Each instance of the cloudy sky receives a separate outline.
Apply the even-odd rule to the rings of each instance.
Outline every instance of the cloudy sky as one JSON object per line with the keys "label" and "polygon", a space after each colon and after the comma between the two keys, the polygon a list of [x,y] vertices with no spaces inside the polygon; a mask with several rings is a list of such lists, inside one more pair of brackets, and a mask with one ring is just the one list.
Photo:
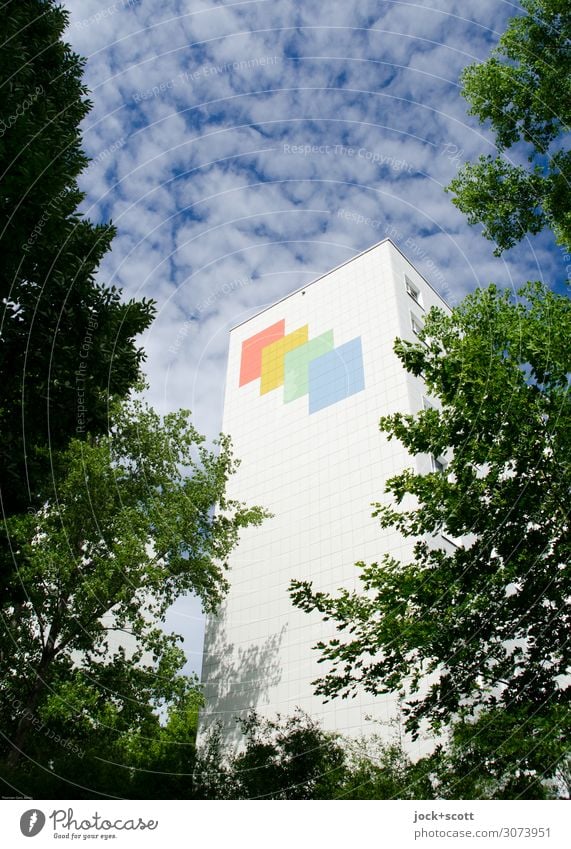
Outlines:
{"label": "cloudy sky", "polygon": [[[416,0],[243,0],[229,3],[216,0],[63,0],[72,15],[67,38],[86,59],[86,79],[94,106],[84,125],[84,146],[93,161],[81,181],[87,196],[84,209],[95,221],[112,219],[120,231],[101,269],[101,279],[122,287],[127,296],[155,298],[159,315],[145,337],[150,401],[162,412],[180,407],[192,408],[195,425],[211,438],[220,430],[228,328],[389,235],[449,303],[491,281],[514,288],[526,279],[562,280],[565,265],[549,234],[526,241],[498,260],[477,227],[469,227],[443,190],[464,160],[495,151],[490,134],[466,113],[466,105],[459,92],[458,77],[463,66],[486,57],[512,15],[522,12],[519,3],[506,0]],[[186,633],[191,668],[198,666],[200,619],[196,606],[181,601],[170,624]]]}

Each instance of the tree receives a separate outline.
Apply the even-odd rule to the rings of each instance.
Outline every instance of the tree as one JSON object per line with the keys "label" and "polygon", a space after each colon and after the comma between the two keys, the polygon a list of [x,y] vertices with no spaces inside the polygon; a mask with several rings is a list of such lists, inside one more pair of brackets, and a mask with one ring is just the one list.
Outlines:
{"label": "tree", "polygon": [[[1,302],[0,423],[3,437],[0,452],[0,491],[3,514],[7,517],[39,507],[44,482],[50,480],[57,454],[73,438],[107,432],[109,399],[124,397],[138,380],[143,354],[133,341],[151,323],[155,306],[145,299],[123,302],[119,291],[95,281],[97,270],[110,245],[115,231],[111,224],[92,224],[79,210],[83,197],[76,182],[89,161],[81,149],[80,124],[91,108],[82,80],[83,62],[61,39],[69,14],[52,0],[12,0],[4,6],[0,26],[0,239],[1,256],[0,293]],[[5,592],[14,565],[5,536],[0,547],[0,586]]]}
{"label": "tree", "polygon": [[20,582],[22,601],[4,603],[2,610],[0,700],[4,743],[2,748],[11,768],[17,765],[23,753],[31,759],[45,741],[35,731],[37,721],[64,730],[81,747],[89,746],[93,728],[106,729],[110,735],[156,726],[156,713],[162,704],[174,704],[187,694],[187,680],[179,674],[185,660],[176,635],[166,633],[159,627],[169,606],[180,594],[195,592],[206,610],[213,610],[227,591],[226,560],[243,526],[260,523],[265,513],[258,508],[249,508],[225,496],[226,481],[235,467],[228,438],[221,436],[214,452],[207,449],[184,410],[161,417],[138,400],[117,406],[110,435],[72,441],[60,460],[67,473],[58,482],[55,496],[34,513],[11,517],[6,523],[18,570],[13,580]]}
{"label": "tree", "polygon": [[315,721],[298,709],[294,714],[288,717],[278,716],[273,720],[261,718],[254,710],[246,718],[238,720],[243,736],[243,748],[236,752],[224,751],[217,729],[213,728],[199,753],[195,775],[198,790],[207,798],[242,799],[322,799],[335,797],[335,789],[341,787],[345,774],[345,752],[339,735],[324,731]]}
{"label": "tree", "polygon": [[198,749],[194,776],[196,797],[213,799],[351,799],[434,798],[429,773],[433,763],[426,759],[414,765],[404,752],[399,742],[386,743],[376,736],[366,739],[350,740],[338,734],[326,731],[308,715],[298,709],[290,716],[265,719],[253,711],[244,719],[238,720],[243,737],[239,751],[225,752],[216,726]]}
{"label": "tree", "polygon": [[[489,122],[496,137],[499,156],[481,156],[477,162],[465,164],[448,188],[455,193],[454,204],[468,216],[469,223],[483,223],[485,237],[496,242],[496,255],[515,245],[527,232],[537,233],[546,226],[552,228],[560,244],[571,250],[571,154],[565,140],[571,126],[571,11],[567,0],[520,0],[528,15],[512,18],[497,47],[485,62],[468,66],[462,74],[463,94],[470,104],[469,113],[477,116],[481,123]],[[527,155],[529,165],[514,164],[507,159],[505,151],[515,146]]]}
{"label": "tree", "polygon": [[400,738],[389,742],[375,734],[355,741],[345,741],[347,752],[347,776],[343,786],[335,798],[352,799],[375,799],[380,800],[401,799],[431,799],[438,798],[433,784],[434,778],[433,757],[425,757],[413,762],[404,749]]}
{"label": "tree", "polygon": [[[382,527],[396,527],[404,536],[416,539],[413,562],[403,563],[387,555],[378,563],[360,565],[364,594],[341,591],[337,597],[314,591],[310,582],[292,582],[293,603],[307,612],[316,610],[336,623],[340,636],[317,646],[329,668],[315,690],[327,698],[350,694],[360,684],[373,694],[400,690],[406,701],[406,727],[416,736],[424,719],[434,731],[500,709],[530,728],[552,724],[553,748],[563,749],[562,717],[568,714],[569,689],[565,678],[570,662],[571,535],[568,510],[570,491],[571,422],[570,374],[571,302],[536,283],[525,286],[516,298],[491,286],[469,296],[448,315],[432,308],[417,344],[397,340],[394,349],[408,372],[424,378],[428,392],[438,405],[414,415],[397,414],[381,418],[381,429],[401,441],[412,455],[444,456],[449,461],[445,469],[422,476],[409,468],[389,480],[385,489],[394,501],[375,506]],[[416,506],[403,507],[405,496],[412,496]],[[445,542],[442,534],[458,543]],[[557,758],[548,767],[557,769]]]}
{"label": "tree", "polygon": [[566,771],[569,767],[569,740],[571,716],[565,705],[555,705],[550,712],[535,713],[529,706],[520,705],[513,710],[506,711],[499,706],[481,712],[476,719],[462,718],[453,725],[447,745],[439,747],[431,759],[435,787],[440,798],[459,799],[534,799],[569,798],[570,788]]}
{"label": "tree", "polygon": [[[163,661],[155,673],[170,677],[170,693],[168,705],[163,701],[159,715],[157,704],[159,688],[147,672],[134,665],[129,668],[119,664],[104,670],[100,666],[97,687],[91,686],[84,671],[76,671],[73,679],[60,687],[33,715],[34,736],[27,749],[27,757],[14,764],[3,762],[0,777],[6,796],[18,792],[36,798],[194,798],[193,772],[196,755],[196,738],[199,708],[203,703],[197,680],[182,674],[183,657],[173,656],[170,667]],[[163,694],[166,699],[167,688],[163,686]]]}

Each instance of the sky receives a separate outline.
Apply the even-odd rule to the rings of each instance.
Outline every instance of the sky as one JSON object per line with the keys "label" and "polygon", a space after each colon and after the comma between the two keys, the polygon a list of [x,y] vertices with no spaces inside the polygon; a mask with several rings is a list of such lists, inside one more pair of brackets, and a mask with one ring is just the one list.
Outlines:
{"label": "sky", "polygon": [[[100,280],[121,287],[126,297],[153,297],[158,316],[141,341],[147,353],[148,400],[161,412],[190,407],[195,426],[211,440],[220,431],[229,328],[388,236],[451,305],[467,293],[490,282],[515,289],[527,279],[557,283],[565,276],[562,253],[548,233],[529,239],[497,258],[477,227],[469,226],[444,189],[464,161],[495,152],[492,135],[468,113],[457,82],[463,66],[486,58],[520,4],[503,0],[416,0],[244,0],[235,3],[210,0],[63,0],[71,15],[66,38],[86,60],[85,77],[94,107],[84,122],[84,148],[93,161],[79,182],[86,195],[83,211],[96,222],[112,219],[119,232],[100,270]],[[167,623],[185,636],[190,670],[200,668],[202,618],[196,601],[183,599],[175,607]]]}

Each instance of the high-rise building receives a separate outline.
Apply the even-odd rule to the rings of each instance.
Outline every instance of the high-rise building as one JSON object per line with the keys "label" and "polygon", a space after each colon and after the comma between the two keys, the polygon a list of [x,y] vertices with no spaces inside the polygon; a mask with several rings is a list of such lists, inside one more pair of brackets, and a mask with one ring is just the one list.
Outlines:
{"label": "high-rise building", "polygon": [[393,530],[383,530],[371,515],[373,502],[383,501],[385,481],[408,465],[427,472],[439,458],[411,458],[397,441],[389,442],[378,426],[380,416],[398,411],[417,412],[427,401],[422,381],[407,373],[392,350],[396,336],[414,341],[427,310],[434,305],[447,310],[445,303],[390,240],[385,240],[231,329],[222,431],[231,435],[240,466],[229,485],[229,496],[267,508],[273,515],[260,527],[243,530],[239,546],[231,557],[230,592],[218,615],[207,621],[203,666],[206,703],[201,728],[219,719],[229,741],[238,733],[235,719],[254,707],[262,716],[289,715],[299,706],[327,728],[355,735],[382,728],[365,717],[388,724],[398,711],[395,698],[360,694],[354,699],[326,702],[313,694],[312,681],[324,673],[312,646],[334,634],[334,626],[293,607],[287,590],[291,579],[309,579],[322,591],[359,587],[357,561],[376,562],[385,552],[402,559],[410,558],[413,544]]}

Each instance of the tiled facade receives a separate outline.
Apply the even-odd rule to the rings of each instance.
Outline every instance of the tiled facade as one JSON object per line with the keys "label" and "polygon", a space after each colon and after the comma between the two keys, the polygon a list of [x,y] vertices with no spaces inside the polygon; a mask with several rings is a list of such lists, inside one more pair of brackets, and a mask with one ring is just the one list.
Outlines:
{"label": "tiled facade", "polygon": [[377,428],[381,414],[421,410],[424,402],[423,383],[405,372],[392,349],[396,336],[413,340],[427,310],[433,305],[446,308],[442,300],[393,244],[387,239],[231,330],[223,427],[232,437],[235,453],[242,463],[229,485],[229,496],[266,507],[274,515],[259,528],[246,529],[231,560],[230,593],[218,616],[208,621],[203,665],[206,705],[202,719],[203,730],[214,719],[220,719],[230,740],[235,734],[235,718],[254,706],[262,715],[289,714],[299,705],[328,728],[355,735],[382,728],[364,718],[368,715],[385,724],[396,714],[395,698],[360,694],[354,699],[323,702],[313,695],[312,681],[324,672],[312,645],[332,635],[335,627],[292,607],[288,593],[290,579],[309,579],[322,591],[359,587],[357,561],[376,562],[386,551],[399,558],[409,558],[412,544],[392,530],[382,530],[371,516],[371,503],[382,500],[385,480],[415,461],[420,471],[431,471],[430,457],[411,460],[397,442],[388,440]]}

